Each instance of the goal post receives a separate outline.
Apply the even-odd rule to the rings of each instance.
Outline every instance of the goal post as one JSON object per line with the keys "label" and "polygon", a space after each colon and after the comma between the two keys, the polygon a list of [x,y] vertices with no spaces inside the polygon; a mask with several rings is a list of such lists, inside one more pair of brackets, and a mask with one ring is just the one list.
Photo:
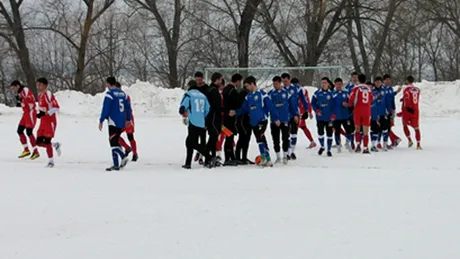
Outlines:
{"label": "goal post", "polygon": [[232,75],[237,73],[241,74],[244,78],[248,76],[254,76],[257,80],[257,85],[262,88],[268,88],[272,86],[272,78],[275,76],[281,76],[282,73],[289,73],[292,78],[298,78],[302,86],[308,86],[319,87],[320,85],[321,78],[327,77],[333,81],[336,77],[342,77],[345,68],[341,66],[316,66],[312,67],[251,67],[247,68],[233,67],[214,67],[204,68],[206,82],[210,82],[212,74],[217,72],[222,74],[226,82],[229,83]]}

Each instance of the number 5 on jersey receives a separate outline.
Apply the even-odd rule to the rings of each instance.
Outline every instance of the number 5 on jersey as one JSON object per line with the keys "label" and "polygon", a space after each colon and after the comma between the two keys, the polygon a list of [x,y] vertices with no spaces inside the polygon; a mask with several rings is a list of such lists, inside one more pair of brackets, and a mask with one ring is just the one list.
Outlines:
{"label": "number 5 on jersey", "polygon": [[119,99],[119,108],[120,112],[124,112],[124,100],[123,99]]}

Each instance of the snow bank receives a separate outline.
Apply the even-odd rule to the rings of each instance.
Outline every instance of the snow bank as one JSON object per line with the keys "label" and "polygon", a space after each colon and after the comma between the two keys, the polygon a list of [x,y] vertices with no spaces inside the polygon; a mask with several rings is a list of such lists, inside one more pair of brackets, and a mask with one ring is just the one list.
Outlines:
{"label": "snow bank", "polygon": [[[149,83],[137,81],[134,85],[123,88],[132,98],[134,112],[136,116],[146,117],[151,116],[177,116],[178,106],[184,92],[182,89],[171,89],[159,88]],[[421,90],[421,117],[449,117],[451,116],[460,117],[460,80],[453,82],[432,82],[424,81],[416,84]],[[94,96],[73,91],[61,91],[54,94],[61,105],[61,115],[75,116],[79,117],[98,117],[101,109],[104,93],[100,93]],[[0,114],[6,115],[15,114],[20,114],[21,110],[17,108],[11,108],[0,104]],[[311,97],[316,88],[311,87],[307,87]],[[398,106],[401,94],[396,97]]]}

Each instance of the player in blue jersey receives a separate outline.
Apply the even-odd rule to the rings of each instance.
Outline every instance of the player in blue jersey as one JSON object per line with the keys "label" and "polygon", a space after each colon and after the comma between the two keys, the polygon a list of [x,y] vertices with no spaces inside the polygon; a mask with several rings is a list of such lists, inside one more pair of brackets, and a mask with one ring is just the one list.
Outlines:
{"label": "player in blue jersey", "polygon": [[341,143],[341,131],[342,127],[344,128],[347,141],[346,147],[351,153],[352,151],[350,144],[353,138],[353,130],[352,123],[350,119],[351,116],[348,101],[349,103],[349,93],[344,87],[342,78],[336,78],[334,81],[335,87],[335,91],[333,91],[333,114],[335,115],[335,119],[333,122],[335,140],[337,145],[337,150],[339,154],[342,148]]}
{"label": "player in blue jersey", "polygon": [[356,85],[360,84],[359,83],[358,76],[358,73],[356,71],[351,73],[351,79],[347,84],[345,87],[345,91],[346,89],[350,94],[352,90]]}
{"label": "player in blue jersey", "polygon": [[299,100],[303,105],[303,107],[308,107],[308,103],[305,98],[303,91],[301,91],[300,87],[291,83],[291,76],[287,73],[283,73],[281,76],[284,88],[289,92],[290,96],[289,102],[291,106],[290,123],[290,147],[288,157],[288,159],[296,160],[295,150],[297,141],[297,137],[298,127],[300,120],[300,115],[301,117],[300,111]]}
{"label": "player in blue jersey", "polygon": [[387,145],[388,138],[389,118],[389,112],[387,108],[387,95],[386,90],[383,86],[383,81],[381,77],[376,77],[374,81],[374,86],[372,91],[373,99],[371,106],[371,138],[372,144],[371,151],[378,152],[377,145],[380,133],[382,135],[384,140],[384,144],[383,148],[386,152],[388,150]]}
{"label": "player in blue jersey", "polygon": [[314,112],[315,111],[316,115],[318,134],[319,141],[321,146],[320,150],[318,152],[319,155],[322,155],[325,150],[324,145],[324,134],[326,130],[327,142],[327,156],[331,157],[332,155],[331,151],[333,138],[333,122],[335,119],[335,114],[333,114],[333,92],[329,88],[328,77],[321,78],[321,89],[317,90],[314,94],[311,101]]}
{"label": "player in blue jersey", "polygon": [[289,129],[289,125],[291,118],[290,114],[295,112],[291,110],[292,106],[290,104],[290,95],[288,91],[284,89],[281,83],[282,81],[281,77],[276,76],[272,79],[273,83],[274,89],[270,90],[268,94],[276,109],[278,113],[279,117],[280,125],[275,124],[272,116],[272,122],[270,126],[271,130],[271,133],[274,145],[274,149],[277,157],[275,163],[281,163],[280,146],[280,133],[282,137],[283,160],[282,160],[285,165],[288,161],[288,153],[290,145],[290,141],[289,136],[290,132]]}
{"label": "player in blue jersey", "polygon": [[[108,171],[118,170],[121,168],[125,167],[128,161],[128,157],[124,153],[120,145],[119,140],[121,133],[126,126],[131,124],[131,106],[126,94],[120,89],[116,87],[116,80],[113,76],[106,79],[106,83],[108,90],[105,95],[101,115],[99,121],[99,130],[102,130],[104,121],[107,120],[108,122],[109,140],[112,150],[113,166],[106,169]],[[118,162],[121,157],[122,163]]]}
{"label": "player in blue jersey", "polygon": [[388,106],[390,112],[390,116],[389,137],[391,141],[391,145],[387,145],[387,146],[390,150],[394,145],[394,147],[398,146],[401,141],[401,138],[394,133],[392,129],[394,125],[394,119],[396,114],[396,110],[395,97],[402,89],[402,87],[399,87],[395,92],[392,85],[392,79],[390,75],[386,73],[383,77],[384,83],[384,88],[386,89],[387,97],[388,95],[387,102],[387,108]]}
{"label": "player in blue jersey", "polygon": [[249,113],[250,123],[258,144],[260,153],[262,160],[259,165],[264,166],[273,166],[270,156],[265,134],[268,122],[267,117],[269,112],[273,122],[278,126],[280,125],[279,117],[275,107],[274,106],[268,95],[257,89],[256,80],[253,76],[249,76],[244,81],[244,87],[250,91],[246,96],[241,108],[237,112],[237,116],[245,113]]}
{"label": "player in blue jersey", "polygon": [[187,153],[185,163],[182,167],[185,169],[191,169],[191,165],[193,153],[194,150],[205,157],[205,166],[212,168],[215,164],[216,159],[214,156],[211,160],[211,155],[204,141],[199,142],[199,139],[205,139],[206,133],[206,117],[210,111],[210,105],[205,95],[199,91],[196,81],[192,80],[188,82],[188,91],[184,95],[180,104],[179,114],[183,116],[184,122],[188,127],[188,135],[186,139],[186,147]]}

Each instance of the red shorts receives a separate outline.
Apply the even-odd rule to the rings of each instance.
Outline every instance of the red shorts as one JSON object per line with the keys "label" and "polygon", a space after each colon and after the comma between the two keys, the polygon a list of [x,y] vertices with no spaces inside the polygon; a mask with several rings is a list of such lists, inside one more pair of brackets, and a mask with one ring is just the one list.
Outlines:
{"label": "red shorts", "polygon": [[32,111],[23,114],[19,123],[19,125],[24,127],[27,128],[34,128],[36,124],[36,120],[37,120],[35,111],[32,110]]}
{"label": "red shorts", "polygon": [[305,120],[301,118],[300,117],[298,127],[300,128],[307,127],[306,120]]}
{"label": "red shorts", "polygon": [[403,113],[402,115],[402,119],[403,125],[407,125],[412,127],[417,128],[419,127],[419,115],[417,114]]}
{"label": "red shorts", "polygon": [[41,137],[52,138],[54,137],[57,124],[56,121],[50,121],[42,120],[40,123],[40,125],[37,132],[37,137]]}
{"label": "red shorts", "polygon": [[355,114],[354,117],[354,122],[355,126],[362,127],[360,126],[369,127],[371,124],[371,116],[366,116],[358,114]]}

